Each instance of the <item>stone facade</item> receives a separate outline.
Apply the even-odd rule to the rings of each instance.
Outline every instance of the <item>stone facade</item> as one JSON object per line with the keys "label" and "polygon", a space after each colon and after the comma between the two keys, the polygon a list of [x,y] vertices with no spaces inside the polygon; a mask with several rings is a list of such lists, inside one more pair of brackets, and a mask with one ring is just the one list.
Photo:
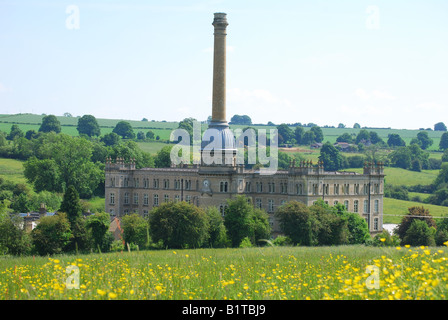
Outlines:
{"label": "stone facade", "polygon": [[349,211],[358,213],[368,221],[370,232],[374,234],[382,231],[383,217],[383,203],[384,181],[383,165],[366,164],[363,174],[348,172],[326,172],[320,164],[316,165],[307,162],[296,165],[292,163],[288,171],[279,171],[273,175],[261,175],[259,171],[246,169],[242,166],[236,166],[221,171],[219,167],[202,170],[201,166],[178,168],[150,168],[136,169],[134,163],[125,163],[121,158],[114,162],[109,159],[106,165],[105,195],[107,212],[116,217],[132,213],[147,215],[151,209],[166,201],[185,201],[201,207],[216,206],[224,213],[227,199],[231,199],[239,195],[246,195],[253,205],[264,209],[269,215],[274,235],[280,234],[280,230],[274,215],[276,208],[288,201],[296,200],[311,205],[320,198],[330,205],[341,203],[345,205]]}

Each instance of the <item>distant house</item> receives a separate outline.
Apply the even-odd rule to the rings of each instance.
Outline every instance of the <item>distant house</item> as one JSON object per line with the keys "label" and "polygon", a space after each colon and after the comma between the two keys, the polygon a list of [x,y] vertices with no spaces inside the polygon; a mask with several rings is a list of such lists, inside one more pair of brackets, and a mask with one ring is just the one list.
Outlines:
{"label": "distant house", "polygon": [[356,150],[356,146],[353,144],[352,144],[345,142],[336,142],[334,145],[337,149],[341,151],[348,152],[354,151]]}
{"label": "distant house", "polygon": [[314,143],[310,145],[311,149],[320,149],[323,145],[323,143]]}
{"label": "distant house", "polygon": [[110,231],[113,235],[115,240],[122,240],[122,234],[123,232],[120,225],[120,219],[116,217],[114,218],[113,218],[109,226],[109,233]]}

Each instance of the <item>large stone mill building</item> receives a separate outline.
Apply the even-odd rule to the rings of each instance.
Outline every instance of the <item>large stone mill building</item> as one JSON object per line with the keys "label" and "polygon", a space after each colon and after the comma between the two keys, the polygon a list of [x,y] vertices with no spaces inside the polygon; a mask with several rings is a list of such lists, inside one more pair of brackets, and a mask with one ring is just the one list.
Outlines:
{"label": "large stone mill building", "polygon": [[[227,199],[231,199],[239,195],[246,195],[254,206],[264,209],[270,215],[270,221],[274,235],[280,233],[278,224],[274,217],[275,209],[287,201],[297,200],[311,206],[317,199],[322,199],[330,205],[342,202],[350,212],[358,213],[367,220],[371,234],[382,232],[383,214],[384,173],[382,164],[366,164],[362,174],[349,172],[326,172],[320,164],[314,165],[309,162],[291,163],[289,169],[284,171],[277,171],[273,174],[263,174],[258,170],[249,170],[234,161],[236,150],[235,140],[226,120],[226,73],[226,29],[228,24],[225,13],[215,13],[213,24],[214,28],[214,56],[213,79],[212,116],[209,128],[219,135],[222,142],[222,148],[213,148],[214,155],[233,158],[220,164],[205,164],[203,160],[200,165],[182,165],[169,168],[148,168],[136,169],[134,162],[126,163],[121,159],[107,160],[105,172],[105,201],[106,211],[118,218],[129,213],[148,214],[151,209],[167,201],[186,201],[201,207],[216,206],[224,213]],[[204,143],[201,148],[202,153],[209,151]]]}

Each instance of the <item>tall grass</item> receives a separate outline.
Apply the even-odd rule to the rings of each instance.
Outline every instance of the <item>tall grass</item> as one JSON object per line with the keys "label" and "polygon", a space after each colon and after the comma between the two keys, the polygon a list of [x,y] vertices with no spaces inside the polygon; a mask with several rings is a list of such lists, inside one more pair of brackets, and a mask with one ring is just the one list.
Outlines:
{"label": "tall grass", "polygon": [[[276,247],[233,249],[209,249],[132,252],[70,256],[11,258],[0,258],[0,299],[36,299],[40,300],[55,299],[180,299],[276,299],[445,299],[447,294],[446,280],[448,276],[446,248],[387,248],[356,246],[340,246],[336,247]],[[79,289],[67,289],[67,266],[77,267],[79,279]],[[378,289],[373,289],[369,285],[372,275],[365,271],[367,266],[376,267]],[[69,286],[77,283],[68,281]]]}

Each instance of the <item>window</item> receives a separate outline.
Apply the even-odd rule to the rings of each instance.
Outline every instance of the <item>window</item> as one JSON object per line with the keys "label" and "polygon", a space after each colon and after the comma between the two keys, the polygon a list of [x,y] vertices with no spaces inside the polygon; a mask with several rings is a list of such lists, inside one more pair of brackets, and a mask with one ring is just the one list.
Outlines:
{"label": "window", "polygon": [[185,190],[191,190],[192,188],[191,180],[185,180]]}
{"label": "window", "polygon": [[251,182],[246,182],[245,189],[246,192],[251,192]]}
{"label": "window", "polygon": [[169,195],[168,194],[164,194],[164,202],[169,202]]}
{"label": "window", "polygon": [[324,184],[323,187],[323,193],[324,195],[328,195],[329,193],[329,184]]}
{"label": "window", "polygon": [[147,210],[143,210],[143,215],[144,217],[148,217],[149,213],[149,211]]}
{"label": "window", "polygon": [[356,200],[354,202],[354,212],[358,213],[356,212],[358,212],[358,208],[359,202],[360,201]]}
{"label": "window", "polygon": [[379,213],[379,200],[375,200],[374,203],[374,213]]}
{"label": "window", "polygon": [[349,202],[350,201],[346,200],[344,201],[344,205],[347,211],[349,211]]}
{"label": "window", "polygon": [[318,193],[318,184],[313,184],[313,195],[317,195]]}
{"label": "window", "polygon": [[129,193],[126,192],[124,195],[124,204],[129,204]]}
{"label": "window", "polygon": [[363,194],[366,195],[368,194],[369,190],[369,186],[368,184],[364,184],[363,187]]}
{"label": "window", "polygon": [[228,182],[225,182],[221,181],[220,184],[220,192],[228,192]]}
{"label": "window", "polygon": [[139,186],[139,178],[134,178],[134,187],[138,188]]}
{"label": "window", "polygon": [[153,187],[154,189],[158,189],[159,187],[159,179],[153,179]]}
{"label": "window", "polygon": [[143,205],[148,205],[149,203],[149,196],[148,194],[144,194],[143,197]]}
{"label": "window", "polygon": [[274,193],[275,191],[275,184],[273,182],[269,182],[268,185],[268,192],[270,193]]}
{"label": "window", "polygon": [[338,201],[336,199],[333,203],[333,205],[337,205],[338,203]]}
{"label": "window", "polygon": [[186,202],[190,204],[191,204],[191,195],[187,195],[186,198]]}
{"label": "window", "polygon": [[180,200],[180,195],[176,194],[175,197],[175,202],[179,202]]}
{"label": "window", "polygon": [[222,216],[224,217],[226,208],[228,206],[221,204],[219,208]]}
{"label": "window", "polygon": [[258,198],[256,198],[256,208],[262,208],[262,199]]}
{"label": "window", "polygon": [[273,212],[274,210],[274,200],[272,199],[268,199],[268,212]]}
{"label": "window", "polygon": [[157,207],[159,204],[159,198],[158,194],[154,194],[153,199],[153,206]]}
{"label": "window", "polygon": [[163,188],[165,189],[169,189],[169,179],[164,179],[163,182]]}
{"label": "window", "polygon": [[368,207],[368,200],[364,200],[363,213],[367,213],[369,212]]}
{"label": "window", "polygon": [[110,204],[115,204],[115,193],[110,193]]}
{"label": "window", "polygon": [[133,205],[138,205],[139,200],[139,196],[138,193],[134,193],[134,198],[132,199],[134,199],[133,203],[135,204]]}
{"label": "window", "polygon": [[334,193],[335,195],[339,195],[339,184],[334,184]]}
{"label": "window", "polygon": [[378,230],[379,223],[379,219],[378,218],[374,218],[374,230]]}
{"label": "window", "polygon": [[115,212],[114,209],[110,209],[110,214],[111,216],[115,216]]}
{"label": "window", "polygon": [[359,194],[359,184],[355,184],[354,187],[354,192],[355,194]]}
{"label": "window", "polygon": [[303,188],[302,184],[296,184],[296,194],[301,195],[299,194],[303,194]]}

